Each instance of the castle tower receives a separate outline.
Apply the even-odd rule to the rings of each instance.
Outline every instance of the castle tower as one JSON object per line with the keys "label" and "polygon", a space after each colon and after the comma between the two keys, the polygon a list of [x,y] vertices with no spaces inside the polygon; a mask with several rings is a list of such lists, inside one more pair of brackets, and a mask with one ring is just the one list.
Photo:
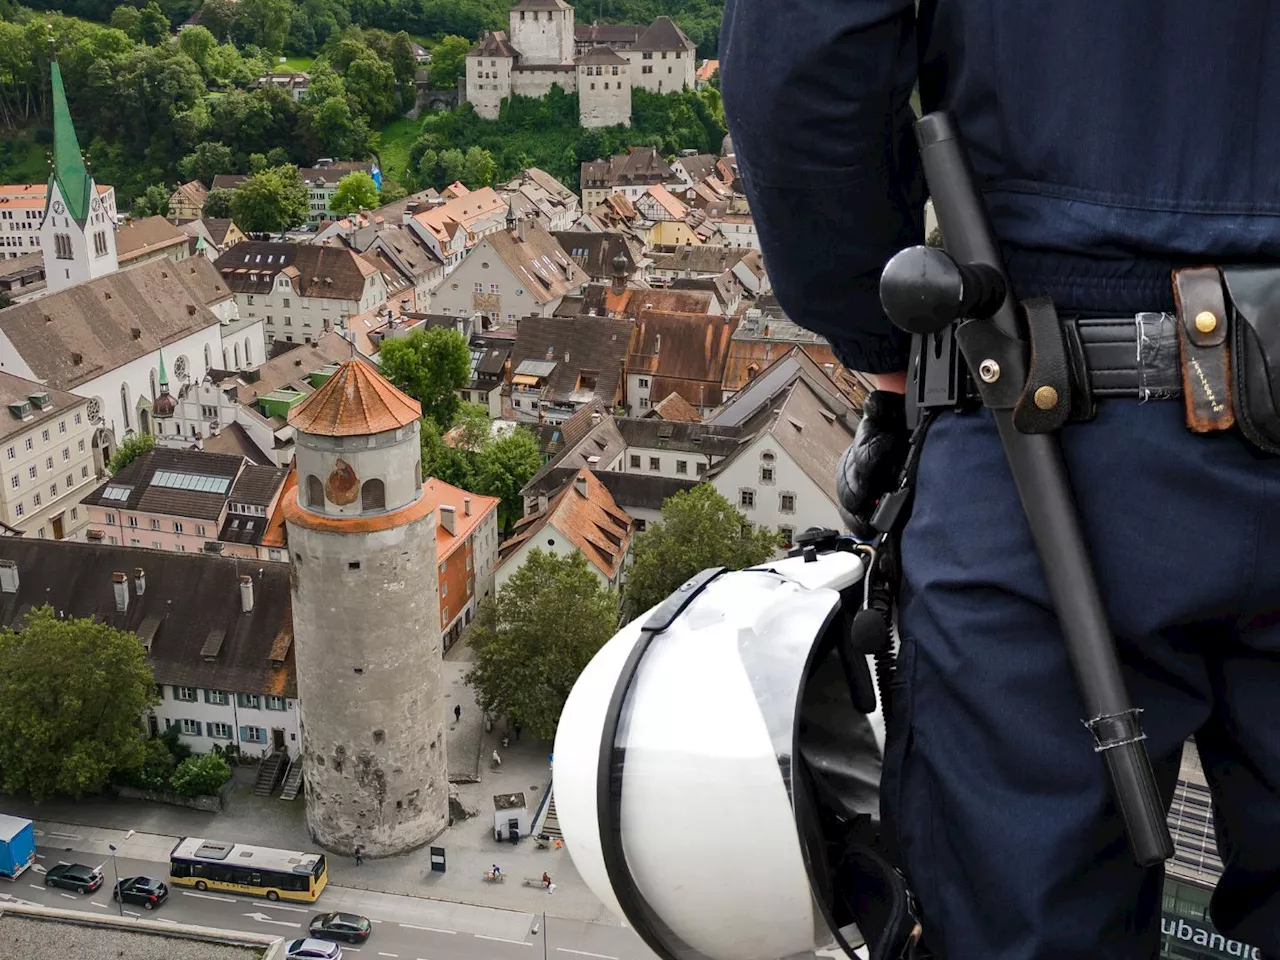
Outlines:
{"label": "castle tower", "polygon": [[595,46],[576,61],[577,87],[579,96],[580,126],[587,128],[621,125],[629,126],[631,117],[631,82],[629,61],[606,46]]}
{"label": "castle tower", "polygon": [[512,44],[519,53],[521,64],[563,64],[573,62],[575,47],[574,8],[563,0],[520,0],[509,12],[509,36]]}
{"label": "castle tower", "polygon": [[448,791],[441,674],[441,653],[435,517],[422,482],[420,456],[420,404],[398,391],[362,360],[351,359],[287,418],[296,433],[297,487],[286,493],[283,508],[293,571],[293,613],[308,827],[316,843],[332,851],[350,854],[358,844],[371,856],[395,855],[428,843],[448,825]]}
{"label": "castle tower", "polygon": [[59,65],[56,60],[51,63],[53,131],[54,140],[53,161],[40,233],[40,242],[45,258],[46,281],[49,292],[56,292],[78,283],[116,272],[119,268],[112,213],[104,207],[96,185],[84,162],[69,111]]}

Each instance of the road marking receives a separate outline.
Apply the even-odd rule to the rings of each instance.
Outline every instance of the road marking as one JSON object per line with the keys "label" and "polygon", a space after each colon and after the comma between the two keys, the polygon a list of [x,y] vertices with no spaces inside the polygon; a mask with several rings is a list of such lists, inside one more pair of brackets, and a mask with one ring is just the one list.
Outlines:
{"label": "road marking", "polygon": [[233,898],[225,897],[197,892],[182,891],[182,895],[193,897],[231,903],[238,902]]}
{"label": "road marking", "polygon": [[47,874],[47,869],[40,864],[36,863],[31,865],[35,872],[42,874]]}
{"label": "road marking", "polygon": [[472,934],[477,938],[514,944],[516,945],[527,946],[532,945],[527,941],[519,941],[505,938],[476,934]]}
{"label": "road marking", "polygon": [[374,923],[381,923],[382,921],[378,919],[372,919],[371,922]]}
{"label": "road marking", "polygon": [[154,919],[158,922],[163,922],[172,924],[176,924],[178,922],[171,919],[158,917]]}
{"label": "road marking", "polygon": [[45,834],[43,830],[33,828],[33,834],[36,836],[44,836]]}
{"label": "road marking", "polygon": [[123,910],[123,913],[128,914],[135,917],[140,917],[140,914],[134,911],[128,910]]}
{"label": "road marking", "polygon": [[36,855],[37,859],[44,859],[45,855],[37,853]]}
{"label": "road marking", "polygon": [[90,901],[91,906],[97,907],[104,910],[109,909],[106,904],[101,904],[96,902]]}
{"label": "road marking", "polygon": [[382,952],[377,953],[379,956],[396,958],[399,955],[390,953]]}
{"label": "road marking", "polygon": [[308,913],[312,912],[310,909],[297,907],[287,906],[278,903],[253,901],[253,905],[270,909],[275,909],[296,912]]}
{"label": "road marking", "polygon": [[60,892],[60,895],[67,898],[75,900],[79,899],[77,896],[62,892]]}
{"label": "road marking", "polygon": [[77,835],[55,832],[50,832],[49,836],[63,839],[74,840],[82,839],[81,835]]}
{"label": "road marking", "polygon": [[276,925],[290,926],[294,928],[301,927],[301,924],[288,921],[281,921],[272,919],[266,915],[261,913],[245,913],[244,916],[250,917],[258,921]]}
{"label": "road marking", "polygon": [[41,885],[37,884],[29,884],[29,887],[30,886],[37,889],[43,889],[45,888]]}
{"label": "road marking", "polygon": [[411,924],[400,923],[399,926],[404,928],[434,932],[442,934],[455,935],[457,931],[415,925]]}
{"label": "road marking", "polygon": [[595,958],[599,958],[599,960],[618,960],[617,957],[584,951],[557,947],[557,951],[583,956]]}

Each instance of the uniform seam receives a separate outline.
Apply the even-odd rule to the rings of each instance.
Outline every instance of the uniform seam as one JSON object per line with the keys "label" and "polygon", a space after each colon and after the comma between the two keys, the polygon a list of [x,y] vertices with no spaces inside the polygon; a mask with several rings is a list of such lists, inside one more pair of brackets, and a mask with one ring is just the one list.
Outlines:
{"label": "uniform seam", "polygon": [[1249,605],[1257,578],[1257,571],[1260,549],[1260,531],[1263,520],[1263,506],[1266,502],[1267,477],[1260,473],[1258,477],[1258,495],[1255,499],[1250,522],[1246,529],[1246,536],[1250,542],[1242,553],[1247,557],[1242,578],[1242,589],[1237,606],[1236,628],[1241,630],[1251,616]]}

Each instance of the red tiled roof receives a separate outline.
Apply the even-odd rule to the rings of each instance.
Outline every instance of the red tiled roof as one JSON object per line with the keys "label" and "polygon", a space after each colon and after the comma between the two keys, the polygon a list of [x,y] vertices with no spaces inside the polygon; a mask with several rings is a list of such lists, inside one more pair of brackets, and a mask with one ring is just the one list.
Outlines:
{"label": "red tiled roof", "polygon": [[420,404],[400,391],[361,360],[347,360],[325,384],[290,412],[287,422],[300,432],[326,436],[358,436],[379,434],[409,425],[422,417]]}

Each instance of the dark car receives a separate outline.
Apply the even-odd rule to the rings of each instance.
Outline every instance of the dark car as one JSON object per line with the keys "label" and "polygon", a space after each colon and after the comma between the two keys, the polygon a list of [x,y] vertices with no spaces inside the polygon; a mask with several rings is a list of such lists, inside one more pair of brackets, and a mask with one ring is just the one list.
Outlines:
{"label": "dark car", "polygon": [[68,864],[64,863],[49,868],[45,877],[45,885],[51,887],[61,887],[89,894],[99,889],[103,882],[103,875],[95,868],[81,864]]}
{"label": "dark car", "polygon": [[144,876],[123,878],[116,885],[113,892],[113,900],[139,904],[149,911],[164,903],[170,893],[166,884],[158,880]]}
{"label": "dark car", "polygon": [[358,943],[367,939],[371,931],[371,924],[368,919],[354,914],[336,912],[316,915],[310,923],[309,931],[310,937]]}

